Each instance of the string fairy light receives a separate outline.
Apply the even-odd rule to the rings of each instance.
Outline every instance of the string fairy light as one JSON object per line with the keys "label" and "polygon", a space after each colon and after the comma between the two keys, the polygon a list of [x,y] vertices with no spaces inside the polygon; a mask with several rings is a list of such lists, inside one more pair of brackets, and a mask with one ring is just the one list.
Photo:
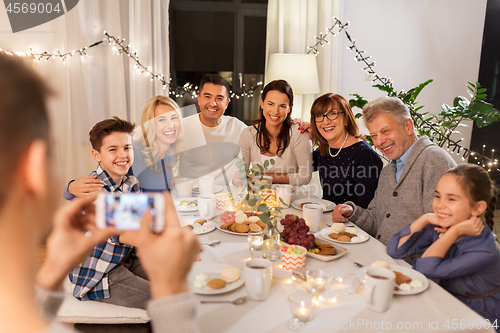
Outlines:
{"label": "string fairy light", "polygon": [[[326,33],[319,32],[319,36],[314,36],[316,41],[314,45],[308,47],[307,55],[311,53],[315,55],[319,55],[319,47],[330,43],[327,38],[330,34],[334,36],[343,32],[350,43],[346,48],[355,54],[354,59],[357,62],[361,62],[365,65],[361,70],[373,77],[372,83],[378,82],[385,87],[389,88],[393,88],[393,82],[391,78],[386,76],[382,77],[377,74],[375,70],[376,62],[371,60],[371,56],[364,55],[365,51],[358,48],[354,39],[353,40],[347,30],[350,21],[343,23],[335,17],[333,17],[334,22],[332,26],[326,29]],[[450,154],[455,153],[460,156],[460,150],[463,150],[462,159],[464,161],[470,156],[474,156],[476,160],[480,158],[481,161],[477,163],[484,166],[487,165],[492,166],[498,164],[493,160],[494,150],[492,150],[492,157],[490,158],[485,155],[485,145],[483,145],[483,153],[481,154],[474,152],[467,148],[460,145],[461,139],[456,141],[445,135],[432,123],[424,118],[424,116],[414,110],[413,105],[408,105],[412,115],[418,117],[421,122],[421,127],[426,130],[432,131],[433,135],[441,140],[446,140],[447,144],[447,150]],[[486,171],[491,172],[490,168]],[[499,173],[500,169],[496,169]]]}
{"label": "string fairy light", "polygon": [[[108,41],[108,44],[117,55],[126,54],[131,60],[135,62],[134,66],[138,72],[149,76],[152,81],[157,80],[161,82],[163,89],[169,88],[169,94],[176,97],[182,97],[187,93],[193,98],[197,97],[198,87],[188,82],[181,86],[171,83],[172,78],[166,79],[164,74],[154,72],[150,66],[147,67],[141,63],[137,51],[132,51],[131,45],[125,43],[125,38],[116,37],[104,31],[106,37],[80,49],[74,50],[70,52],[60,52],[58,49],[51,53],[48,50],[41,53],[35,53],[30,45],[29,49],[29,53],[4,50],[0,48],[0,52],[21,57],[28,57],[38,62],[53,59],[61,59],[63,64],[77,54],[83,57],[87,57],[88,50],[100,45],[105,45],[104,41]],[[358,48],[355,41],[347,31],[350,22],[343,23],[333,16],[334,24],[329,28],[327,28],[325,33],[320,32],[319,36],[315,36],[316,43],[312,46],[309,46],[307,54],[319,55],[319,48],[329,43],[327,37],[330,35],[335,36],[343,32],[351,45],[346,48],[355,53],[354,60],[364,64],[362,70],[373,77],[372,82],[378,82],[383,86],[392,88],[393,82],[391,78],[379,76],[374,69],[376,62],[371,60],[371,56],[366,56],[364,51]],[[462,139],[455,141],[441,133],[432,123],[427,120],[410,106],[410,112],[421,120],[421,125],[424,129],[432,131],[434,135],[447,140],[447,151],[451,149],[451,153],[456,152],[458,156],[463,149],[462,161],[472,155],[476,159],[480,158],[479,164],[497,166],[497,159],[493,160],[494,149],[491,158],[486,156],[483,147],[483,154],[480,154],[460,145]],[[255,91],[260,91],[263,82],[257,82],[257,84],[239,93],[230,90],[230,98],[254,97]],[[500,173],[500,168],[496,170]]]}
{"label": "string fairy light", "polygon": [[[29,48],[29,53],[21,52],[15,52],[0,49],[0,51],[10,55],[16,55],[22,57],[28,57],[38,62],[43,60],[47,62],[52,59],[61,59],[63,64],[75,55],[79,55],[86,58],[88,50],[99,45],[105,45],[106,40],[113,51],[118,55],[125,54],[135,63],[134,66],[138,72],[149,76],[151,81],[157,80],[161,83],[164,90],[168,87],[170,96],[181,97],[188,93],[193,99],[197,97],[197,93],[198,87],[188,82],[181,86],[173,85],[171,77],[167,80],[164,74],[154,72],[152,67],[143,65],[140,60],[137,51],[132,51],[132,45],[124,43],[126,38],[116,37],[104,31],[105,38],[82,48],[68,52],[60,52],[58,49],[53,52],[46,51],[42,52],[34,52],[31,46]],[[257,91],[259,92],[263,83],[258,81],[256,84],[240,93],[236,93],[231,89],[229,93],[231,98],[254,97],[254,93]]]}

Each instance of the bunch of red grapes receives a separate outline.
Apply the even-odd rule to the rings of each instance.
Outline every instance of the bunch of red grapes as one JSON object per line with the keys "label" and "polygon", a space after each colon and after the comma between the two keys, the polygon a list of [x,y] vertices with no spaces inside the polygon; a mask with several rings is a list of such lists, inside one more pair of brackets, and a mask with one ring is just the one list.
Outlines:
{"label": "bunch of red grapes", "polygon": [[291,245],[299,245],[304,247],[307,249],[312,249],[317,247],[315,240],[315,236],[312,234],[307,234],[310,229],[306,224],[304,219],[292,214],[288,214],[279,222],[284,226],[284,230],[282,233],[282,237],[284,241]]}

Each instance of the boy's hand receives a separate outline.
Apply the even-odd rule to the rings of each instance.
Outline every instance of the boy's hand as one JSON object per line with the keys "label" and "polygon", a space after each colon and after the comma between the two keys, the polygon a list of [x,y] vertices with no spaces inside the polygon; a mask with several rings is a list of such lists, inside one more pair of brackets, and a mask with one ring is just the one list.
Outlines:
{"label": "boy's hand", "polygon": [[137,245],[138,253],[151,285],[151,293],[153,298],[159,298],[178,293],[184,292],[188,290],[187,281],[187,276],[196,257],[200,250],[200,246],[194,234],[187,228],[180,227],[176,211],[170,194],[165,191],[165,230],[160,234],[155,234],[151,231],[150,226],[152,219],[150,210],[146,211],[141,222],[141,227],[137,241]]}
{"label": "boy's hand", "polygon": [[98,195],[93,195],[83,198],[74,200],[57,211],[54,220],[53,229],[47,240],[46,249],[46,257],[37,275],[37,282],[40,287],[49,290],[60,290],[62,283],[72,269],[86,259],[91,249],[96,245],[104,241],[110,236],[118,234],[118,230],[114,228],[98,229],[95,224],[95,207],[93,203]]}
{"label": "boy's hand", "polygon": [[101,191],[104,183],[95,176],[85,176],[71,182],[68,186],[68,192],[73,195],[77,197],[81,197],[97,192]]}
{"label": "boy's hand", "polygon": [[459,237],[474,236],[478,236],[483,232],[484,226],[483,222],[480,218],[476,216],[472,216],[472,217],[453,226],[449,229],[454,229],[458,234]]}

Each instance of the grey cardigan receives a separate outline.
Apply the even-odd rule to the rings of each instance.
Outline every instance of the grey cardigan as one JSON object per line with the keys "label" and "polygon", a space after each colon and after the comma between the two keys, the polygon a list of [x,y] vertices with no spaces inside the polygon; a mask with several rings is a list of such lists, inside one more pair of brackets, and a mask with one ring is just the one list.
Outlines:
{"label": "grey cardigan", "polygon": [[432,206],[435,188],[441,175],[456,164],[447,152],[430,141],[428,137],[424,136],[416,141],[404,167],[398,183],[396,181],[394,168],[389,164],[383,168],[375,194],[367,209],[357,207],[350,203],[355,209],[349,220],[354,223],[386,245],[394,234],[424,214],[433,212]]}

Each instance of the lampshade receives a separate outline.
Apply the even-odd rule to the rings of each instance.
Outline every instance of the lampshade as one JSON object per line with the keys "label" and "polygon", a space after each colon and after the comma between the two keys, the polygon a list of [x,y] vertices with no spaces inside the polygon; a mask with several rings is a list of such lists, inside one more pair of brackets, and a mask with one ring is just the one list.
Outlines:
{"label": "lampshade", "polygon": [[281,79],[285,79],[291,86],[295,95],[315,94],[320,92],[316,60],[316,56],[312,54],[271,54],[269,59],[266,76],[266,84],[274,80]]}

